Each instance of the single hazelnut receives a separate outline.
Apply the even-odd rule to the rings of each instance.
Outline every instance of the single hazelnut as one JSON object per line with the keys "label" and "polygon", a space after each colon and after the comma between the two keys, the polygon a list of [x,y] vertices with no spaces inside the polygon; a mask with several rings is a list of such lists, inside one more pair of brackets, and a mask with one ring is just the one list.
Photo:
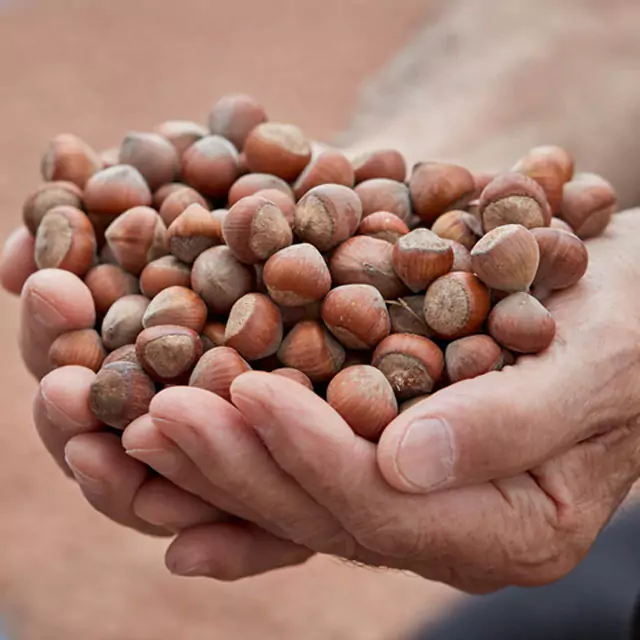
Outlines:
{"label": "single hazelnut", "polygon": [[297,369],[306,374],[312,382],[321,382],[330,380],[342,367],[345,357],[345,352],[343,348],[318,321],[303,321],[294,326],[281,343],[277,353],[280,361],[284,366]]}
{"label": "single hazelnut", "polygon": [[142,320],[149,303],[149,299],[141,295],[126,295],[114,302],[107,312],[102,322],[101,335],[103,343],[107,349],[114,350],[126,345],[135,343],[138,334],[143,330]]}
{"label": "single hazelnut", "polygon": [[425,322],[424,315],[424,294],[406,296],[387,303],[390,319],[391,332],[396,333],[408,333],[418,335],[425,337],[429,337],[433,334]]}
{"label": "single hazelnut", "polygon": [[89,391],[89,407],[96,418],[108,426],[118,429],[123,429],[135,419],[147,413],[151,401],[156,392],[155,387],[151,379],[139,365],[124,361],[116,361],[105,366],[96,374]]}
{"label": "single hazelnut", "polygon": [[23,220],[25,225],[34,236],[41,221],[47,212],[51,209],[58,206],[67,206],[83,209],[82,196],[82,192],[78,186],[70,182],[59,181],[45,183],[41,185],[28,197],[23,206]]}
{"label": "single hazelnut", "polygon": [[447,245],[451,247],[454,256],[451,271],[461,271],[472,272],[472,265],[470,251],[460,243],[453,240],[443,238],[443,240]]}
{"label": "single hazelnut", "polygon": [[522,291],[511,295],[501,301],[494,307],[489,315],[487,326],[489,333],[499,344],[513,352],[534,354],[545,350],[551,343],[555,337],[556,325],[550,313],[532,296]]}
{"label": "single hazelnut", "polygon": [[96,312],[100,315],[106,313],[113,303],[124,296],[139,293],[138,280],[131,274],[123,270],[120,266],[111,264],[99,264],[89,270],[84,279],[85,284],[91,293],[94,301]]}
{"label": "single hazelnut", "polygon": [[204,197],[198,193],[195,189],[184,185],[170,192],[165,198],[159,207],[159,214],[167,228],[190,206],[196,204],[204,208],[208,209],[208,204]]}
{"label": "single hazelnut", "polygon": [[191,268],[172,255],[168,255],[157,259],[147,264],[140,275],[140,287],[143,294],[149,298],[153,298],[163,290],[173,286],[189,287],[191,280]]}
{"label": "single hazelnut", "polygon": [[194,291],[200,295],[213,314],[227,314],[233,305],[239,298],[253,290],[255,279],[254,269],[238,260],[227,246],[221,245],[211,248],[200,254],[193,265],[191,276],[191,285]]}
{"label": "single hazelnut", "polygon": [[390,319],[384,299],[378,290],[374,286],[363,284],[353,284],[340,286],[329,291],[322,304],[322,319],[329,330],[340,341],[342,345],[350,349],[371,349],[390,333]]}
{"label": "single hazelnut", "polygon": [[324,259],[315,247],[306,243],[292,245],[277,252],[266,262],[263,272],[263,281],[272,299],[280,305],[292,307],[303,306],[323,299],[331,287],[331,275]]}
{"label": "single hazelnut", "polygon": [[367,365],[355,365],[342,370],[330,382],[327,389],[327,402],[349,425],[355,433],[367,439],[376,442],[385,427],[398,415],[398,407],[393,388],[383,373],[377,368]]}
{"label": "single hazelnut", "polygon": [[466,208],[468,211],[472,203],[477,203],[482,192],[490,182],[492,182],[498,174],[494,172],[478,172],[473,174],[475,189],[470,201]]}
{"label": "single hazelnut", "polygon": [[174,256],[185,263],[192,264],[199,255],[208,248],[222,243],[222,227],[220,221],[216,218],[206,209],[198,204],[191,204],[174,221],[168,228],[167,237],[169,249]]}
{"label": "single hazelnut", "polygon": [[301,384],[309,389],[313,391],[313,384],[308,376],[307,376],[299,370],[287,367],[283,367],[275,369],[270,373],[293,380]]}
{"label": "single hazelnut", "polygon": [[254,195],[257,197],[261,197],[275,204],[281,211],[291,228],[293,228],[296,209],[296,204],[294,198],[285,194],[279,190],[273,189],[264,189],[257,191]]}
{"label": "single hazelnut", "polygon": [[215,394],[230,402],[230,387],[234,379],[240,375],[252,369],[250,365],[231,347],[221,346],[212,349],[203,354],[192,372],[189,382],[189,386],[205,389]]}
{"label": "single hazelnut", "polygon": [[200,335],[200,338],[205,352],[217,346],[224,346],[225,342],[225,334],[226,328],[224,323],[220,322],[207,322]]}
{"label": "single hazelnut", "polygon": [[119,160],[121,164],[135,167],[143,177],[152,191],[164,184],[172,182],[177,176],[179,169],[179,159],[175,147],[164,137],[156,133],[130,132],[124,139],[120,147]]}
{"label": "single hazelnut", "polygon": [[540,251],[535,238],[529,230],[518,224],[508,224],[496,228],[490,231],[481,238],[471,251],[472,269],[487,286],[493,289],[506,292],[527,291],[532,283],[537,271],[540,259]]}
{"label": "single hazelnut", "polygon": [[490,310],[490,295],[486,286],[473,274],[464,272],[453,272],[443,276],[431,284],[425,296],[424,305],[424,312],[426,323],[436,336],[446,339],[456,339],[475,333],[481,328]]}
{"label": "single hazelnut", "polygon": [[52,344],[49,350],[49,360],[54,367],[60,367],[72,365],[85,367],[95,371],[99,370],[106,355],[100,336],[94,329],[84,329],[73,331],[60,335]]}
{"label": "single hazelnut", "polygon": [[432,394],[423,394],[410,399],[403,402],[399,405],[399,415],[410,409],[414,406],[420,403],[428,398]]}
{"label": "single hazelnut", "polygon": [[37,230],[35,242],[35,263],[39,269],[56,268],[69,271],[79,276],[84,276],[93,265],[96,257],[96,240],[92,225],[86,215],[80,210],[70,206],[59,206],[47,211]]}
{"label": "single hazelnut", "polygon": [[160,325],[176,325],[189,328],[198,333],[202,331],[207,318],[207,306],[200,296],[190,289],[180,286],[173,286],[163,290],[152,299],[145,312],[142,321],[143,327],[147,328]]}
{"label": "single hazelnut", "polygon": [[101,163],[103,169],[109,168],[115,166],[119,164],[119,155],[120,151],[119,147],[110,147],[100,152],[99,156]]}
{"label": "single hazelnut", "polygon": [[117,348],[106,356],[102,364],[102,368],[113,362],[117,362],[121,361],[130,362],[141,366],[137,357],[136,352],[135,344],[128,344]]}
{"label": "single hazelnut", "polygon": [[442,352],[438,346],[428,338],[416,335],[396,333],[387,337],[379,344],[373,354],[372,365],[377,368],[385,375],[398,399],[404,400],[431,392],[442,376],[444,365],[444,360]]}
{"label": "single hazelnut", "polygon": [[555,229],[563,230],[571,233],[575,233],[574,232],[570,225],[566,222],[560,218],[556,217],[552,217],[550,224],[550,228]]}
{"label": "single hazelnut", "polygon": [[370,179],[384,178],[400,182],[404,182],[407,175],[407,167],[406,162],[402,154],[396,150],[392,149],[381,149],[362,153],[353,158],[352,163],[355,174],[355,183],[357,184]]}
{"label": "single hazelnut", "polygon": [[101,159],[97,152],[79,137],[71,134],[62,134],[55,137],[49,144],[41,161],[41,173],[45,181],[69,181],[83,188],[89,178],[103,167]]}
{"label": "single hazelnut", "polygon": [[283,328],[281,316],[279,309],[266,295],[258,293],[249,293],[240,298],[231,308],[225,330],[224,344],[235,349],[242,356],[248,360],[260,360],[276,353],[281,343],[283,334]]}
{"label": "single hazelnut", "polygon": [[394,214],[389,212],[379,211],[368,216],[362,220],[357,230],[357,234],[372,237],[389,242],[393,244],[401,237],[409,233],[409,229],[404,221]]}
{"label": "single hazelnut", "polygon": [[176,191],[188,187],[184,183],[178,182],[172,182],[163,185],[153,192],[152,207],[159,210],[167,197]]}
{"label": "single hazelnut", "polygon": [[335,184],[350,187],[354,187],[354,170],[346,156],[339,151],[330,149],[322,152],[312,158],[295,182],[293,188],[296,199],[300,198],[315,187],[327,184]]}
{"label": "single hazelnut", "polygon": [[479,376],[492,371],[501,369],[504,362],[503,349],[488,335],[472,335],[454,341],[448,344],[445,351],[445,363],[447,375],[450,383],[454,383]]}
{"label": "single hazelnut", "polygon": [[184,120],[170,120],[162,123],[155,127],[154,132],[161,135],[171,143],[175,148],[179,158],[181,158],[185,151],[197,141],[209,135],[209,130],[204,126],[196,122]]}
{"label": "single hazelnut", "polygon": [[228,204],[230,207],[243,198],[253,195],[260,191],[267,190],[276,190],[292,199],[294,198],[293,190],[287,182],[276,176],[265,173],[249,173],[238,178],[230,188],[228,196]]}
{"label": "single hazelnut", "polygon": [[152,194],[145,180],[141,174],[134,166],[119,164],[102,170],[93,175],[86,183],[83,194],[83,199],[87,211],[95,214],[116,216],[136,206],[149,206],[152,201]]}
{"label": "single hazelnut", "polygon": [[230,94],[222,97],[214,104],[209,115],[209,127],[212,133],[226,138],[234,144],[238,150],[242,150],[248,135],[255,127],[267,121],[267,115],[264,107],[249,96],[242,94]]}
{"label": "single hazelnut", "polygon": [[432,225],[431,230],[441,238],[453,240],[465,246],[470,251],[477,241],[480,235],[477,220],[474,216],[464,211],[452,210],[439,216]]}
{"label": "single hazelnut", "polygon": [[407,224],[412,214],[412,208],[409,189],[405,183],[385,178],[378,178],[363,181],[355,187],[355,192],[362,202],[362,217],[364,218],[378,211],[392,212]]}
{"label": "single hazelnut", "polygon": [[289,182],[294,181],[300,174],[309,162],[312,154],[310,142],[299,128],[293,125],[265,122],[254,127],[246,138],[243,149],[248,167],[253,172],[271,173]]}
{"label": "single hazelnut", "polygon": [[289,329],[299,322],[306,320],[321,320],[321,301],[316,301],[306,305],[300,306],[279,306],[284,328]]}

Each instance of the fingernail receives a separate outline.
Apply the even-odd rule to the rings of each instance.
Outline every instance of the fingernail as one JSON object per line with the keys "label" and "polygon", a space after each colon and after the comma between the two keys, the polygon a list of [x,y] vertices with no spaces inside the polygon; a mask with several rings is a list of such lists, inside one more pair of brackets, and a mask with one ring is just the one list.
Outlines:
{"label": "fingernail", "polygon": [[48,302],[40,293],[32,289],[27,294],[27,306],[30,314],[36,322],[45,328],[50,329],[56,326],[64,326],[66,320],[53,305]]}
{"label": "fingernail", "polygon": [[84,431],[96,429],[94,422],[88,423],[84,423],[76,421],[54,403],[47,397],[46,386],[46,382],[42,381],[40,388],[40,393],[46,414],[51,423],[57,427],[62,433],[68,433],[77,434]]}
{"label": "fingernail", "polygon": [[195,448],[200,448],[201,444],[201,439],[196,430],[186,423],[182,423],[172,420],[152,415],[153,422],[158,424],[159,429],[169,438],[177,443],[182,449]]}
{"label": "fingernail", "polygon": [[143,449],[138,448],[134,449],[125,449],[126,454],[133,458],[145,463],[157,471],[158,473],[171,475],[177,473],[182,463],[181,456],[175,451],[164,449]]}
{"label": "fingernail", "polygon": [[168,566],[169,571],[174,575],[185,577],[195,577],[208,575],[207,567],[201,563],[188,560],[189,559],[178,559],[172,561]]}
{"label": "fingernail", "polygon": [[68,456],[65,456],[65,461],[78,483],[84,488],[90,492],[96,494],[100,494],[105,493],[107,486],[102,480],[95,478],[81,471],[70,462]]}
{"label": "fingernail", "polygon": [[410,424],[401,441],[396,456],[396,468],[407,482],[425,491],[436,488],[451,479],[453,470],[453,447],[450,429],[446,422],[440,419],[429,418],[414,421]]}

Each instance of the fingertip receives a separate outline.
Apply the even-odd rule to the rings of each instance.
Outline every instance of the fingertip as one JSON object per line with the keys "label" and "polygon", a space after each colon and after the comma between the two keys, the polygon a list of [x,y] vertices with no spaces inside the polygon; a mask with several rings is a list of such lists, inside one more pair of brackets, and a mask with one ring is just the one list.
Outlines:
{"label": "fingertip", "polygon": [[28,277],[37,270],[34,257],[35,239],[30,233],[27,228],[23,226],[16,229],[10,234],[4,245],[0,259],[0,282],[5,290],[19,296]]}

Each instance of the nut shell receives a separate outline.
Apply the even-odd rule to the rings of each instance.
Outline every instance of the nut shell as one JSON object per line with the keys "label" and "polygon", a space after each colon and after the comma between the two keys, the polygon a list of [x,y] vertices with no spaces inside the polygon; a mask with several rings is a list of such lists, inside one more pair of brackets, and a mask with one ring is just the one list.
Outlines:
{"label": "nut shell", "polygon": [[406,296],[397,300],[388,302],[389,315],[391,326],[392,333],[408,333],[428,337],[432,336],[432,332],[428,327],[424,318],[424,294]]}
{"label": "nut shell", "polygon": [[293,199],[294,197],[293,191],[287,182],[276,176],[266,173],[249,173],[238,178],[229,191],[228,198],[228,204],[230,207],[243,198],[254,195],[260,191],[267,190],[276,190]]}
{"label": "nut shell", "polygon": [[265,109],[250,96],[242,94],[229,94],[220,98],[213,106],[209,115],[209,128],[213,134],[225,137],[239,150],[243,149],[247,136],[258,125],[267,121],[267,115]]}
{"label": "nut shell", "polygon": [[222,226],[220,220],[213,216],[209,211],[198,204],[192,204],[186,208],[170,226],[167,232],[167,239],[170,252],[177,258],[185,263],[192,264],[200,253],[213,246],[222,243]]}
{"label": "nut shell", "polygon": [[378,211],[384,211],[393,213],[408,224],[412,214],[412,208],[409,189],[403,182],[382,178],[361,181],[355,188],[355,192],[360,198],[362,205],[362,217],[364,218]]}
{"label": "nut shell", "polygon": [[168,255],[157,259],[147,264],[140,275],[140,287],[143,294],[149,298],[153,298],[163,290],[173,286],[189,287],[191,279],[191,270],[189,266],[181,262],[174,255]]}
{"label": "nut shell", "polygon": [[358,235],[363,235],[376,238],[394,244],[401,237],[409,233],[409,228],[399,217],[392,213],[381,211],[372,214],[363,219],[360,224],[357,231]]}
{"label": "nut shell", "polygon": [[78,186],[70,182],[58,181],[45,183],[39,186],[25,201],[23,207],[23,220],[25,225],[34,236],[40,223],[45,214],[51,209],[57,206],[67,206],[83,209],[82,196],[82,192]]}
{"label": "nut shell", "polygon": [[192,188],[185,185],[184,184],[167,195],[158,207],[160,216],[168,228],[191,204],[197,204],[204,208],[208,208],[207,202],[202,195]]}
{"label": "nut shell", "polygon": [[149,299],[141,295],[127,295],[114,302],[107,312],[102,322],[101,333],[103,343],[107,349],[114,350],[125,345],[135,343],[136,338],[143,328],[142,319],[149,303]]}
{"label": "nut shell", "polygon": [[84,189],[83,200],[87,211],[97,215],[116,216],[134,207],[141,206],[149,206],[152,202],[152,194],[144,178],[138,170],[132,166],[119,164],[100,171],[93,175],[87,182]]}
{"label": "nut shell", "polygon": [[125,136],[119,151],[119,160],[120,164],[133,166],[139,171],[152,191],[164,184],[172,182],[177,176],[179,168],[179,159],[177,151],[171,142],[158,133],[132,132]]}
{"label": "nut shell", "polygon": [[230,387],[234,379],[243,373],[251,370],[250,366],[233,348],[221,346],[212,349],[203,354],[192,373],[189,382],[189,386],[205,389],[212,392],[230,402]]}
{"label": "nut shell", "polygon": [[178,286],[173,286],[163,290],[152,299],[144,314],[142,322],[144,329],[160,325],[176,325],[189,328],[198,333],[202,331],[207,318],[207,306],[200,296],[189,288]]}
{"label": "nut shell", "polygon": [[441,238],[455,241],[461,244],[469,250],[471,250],[477,241],[480,234],[477,221],[473,215],[465,211],[453,210],[440,215],[434,222],[431,228],[432,231]]}
{"label": "nut shell", "polygon": [[50,142],[43,156],[41,163],[41,172],[45,181],[66,181],[76,184],[82,189],[89,178],[104,166],[98,153],[79,137],[71,134],[60,134]]}
{"label": "nut shell", "polygon": [[445,360],[447,375],[450,383],[454,383],[479,376],[494,370],[500,370],[504,363],[504,350],[488,335],[472,335],[450,342],[445,351]]}
{"label": "nut shell", "polygon": [[366,180],[380,178],[384,178],[400,182],[404,182],[407,175],[407,167],[406,162],[402,154],[396,150],[392,149],[380,149],[359,154],[353,158],[352,163],[355,175],[355,180],[356,184],[360,183]]}
{"label": "nut shell", "polygon": [[584,240],[602,234],[608,225],[617,206],[617,200],[615,192],[611,184],[599,175],[587,173],[576,174],[574,179],[564,185],[560,217],[567,222],[578,236]]}
{"label": "nut shell", "polygon": [[125,296],[139,293],[138,280],[131,274],[126,272],[119,265],[105,264],[99,264],[91,269],[86,275],[84,281],[92,295],[97,313],[100,315],[105,314],[115,301]]}
{"label": "nut shell", "polygon": [[170,120],[162,123],[156,127],[154,132],[159,134],[168,140],[175,148],[179,158],[181,158],[185,151],[196,142],[209,134],[208,129],[202,125],[196,122],[185,120]]}
{"label": "nut shell", "polygon": [[313,390],[313,384],[309,378],[305,374],[300,371],[296,369],[285,367],[274,369],[271,373],[293,380],[301,384],[311,390]]}
{"label": "nut shell", "polygon": [[94,329],[82,329],[60,335],[52,344],[49,350],[49,361],[55,367],[74,365],[89,368],[95,372],[99,370],[106,356],[106,352],[99,335]]}
{"label": "nut shell", "polygon": [[321,152],[310,161],[294,183],[293,188],[296,200],[300,198],[310,190],[320,185],[331,184],[341,185],[353,188],[355,179],[353,167],[344,154],[336,150],[327,150]]}

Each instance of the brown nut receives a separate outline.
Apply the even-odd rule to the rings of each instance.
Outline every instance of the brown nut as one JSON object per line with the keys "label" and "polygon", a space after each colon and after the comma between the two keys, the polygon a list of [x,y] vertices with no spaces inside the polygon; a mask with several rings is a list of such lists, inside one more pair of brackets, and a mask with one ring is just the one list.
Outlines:
{"label": "brown nut", "polygon": [[424,305],[425,320],[428,326],[436,336],[446,339],[456,339],[475,333],[480,329],[490,311],[490,295],[488,289],[475,275],[464,272],[453,272],[443,276],[430,285],[425,296]]}
{"label": "brown nut", "polygon": [[155,209],[159,210],[166,199],[173,193],[181,189],[188,188],[184,183],[178,182],[173,182],[162,185],[153,194],[152,204]]}
{"label": "brown nut", "polygon": [[109,226],[105,233],[106,240],[119,264],[126,270],[138,276],[145,266],[150,262],[168,253],[167,238],[167,229],[156,211],[149,207],[142,206],[132,208],[116,218]]}
{"label": "brown nut", "polygon": [[102,170],[93,175],[87,182],[84,189],[83,198],[86,210],[97,215],[109,215],[116,216],[136,206],[149,206],[152,201],[152,194],[145,180],[139,171],[132,166],[119,164]]}
{"label": "brown nut", "polygon": [[130,362],[141,366],[137,358],[135,344],[127,344],[116,349],[106,356],[102,364],[102,368],[113,362],[117,362],[121,361]]}
{"label": "brown nut", "polygon": [[353,190],[341,185],[325,184],[314,188],[307,192],[300,200],[297,205],[294,220],[294,230],[296,235],[303,242],[310,243],[321,251],[327,251],[337,246],[356,232],[362,217],[362,208],[360,200]]}
{"label": "brown nut", "polygon": [[330,382],[327,389],[327,402],[349,425],[353,431],[364,438],[376,442],[385,427],[398,415],[398,407],[393,388],[383,373],[378,369],[369,365],[355,365],[342,370]]}
{"label": "brown nut", "polygon": [[310,190],[318,186],[328,184],[335,184],[350,187],[354,187],[354,171],[352,165],[342,153],[336,150],[327,150],[321,152],[310,161],[294,183],[293,188],[296,200],[300,198]]}
{"label": "brown nut", "polygon": [[461,271],[472,272],[471,256],[469,250],[461,244],[455,241],[443,238],[443,241],[452,249],[454,258],[452,268],[451,266],[451,271]]}
{"label": "brown nut", "polygon": [[474,335],[458,339],[450,343],[445,349],[445,364],[449,382],[454,383],[479,376],[491,371],[500,370],[504,363],[504,350],[488,335]]}
{"label": "brown nut", "polygon": [[294,238],[289,224],[278,206],[262,197],[253,195],[243,198],[231,207],[226,216],[222,225],[222,231],[225,242],[237,259],[247,264],[255,264],[266,260],[279,250],[291,245]]}
{"label": "brown nut", "polygon": [[135,345],[137,359],[152,379],[156,382],[168,384],[181,384],[187,381],[191,371],[202,355],[203,350],[199,335],[187,327],[171,325],[161,325],[145,329],[138,335]]}
{"label": "brown nut", "polygon": [[191,279],[191,270],[189,266],[183,263],[174,256],[168,255],[157,259],[147,264],[140,275],[140,287],[143,294],[149,298],[153,298],[164,289],[173,286],[189,287]]}
{"label": "brown nut", "polygon": [[200,335],[200,338],[205,352],[217,346],[224,346],[225,342],[225,332],[226,328],[224,323],[220,322],[207,322]]}
{"label": "brown nut", "polygon": [[331,275],[324,259],[317,249],[309,244],[303,243],[293,245],[275,253],[265,264],[263,272],[263,281],[272,299],[280,305],[291,307],[300,307],[323,299],[331,287]]}
{"label": "brown nut", "polygon": [[101,315],[107,312],[107,311],[115,301],[127,295],[135,294],[139,293],[138,280],[131,274],[126,272],[119,265],[105,264],[100,264],[89,270],[84,279],[85,284],[91,293],[93,298],[97,314]]}
{"label": "brown nut", "polygon": [[299,322],[306,320],[321,320],[321,301],[316,301],[303,306],[279,306],[284,328],[289,329]]}
{"label": "brown nut", "polygon": [[34,236],[41,221],[47,212],[51,209],[58,206],[68,206],[82,209],[83,205],[82,200],[82,191],[74,184],[69,182],[60,181],[56,182],[49,182],[41,185],[28,197],[23,206],[23,220],[25,225]]}
{"label": "brown nut", "polygon": [[371,349],[390,333],[390,319],[384,299],[378,290],[374,286],[363,284],[353,284],[338,287],[329,291],[322,304],[322,319],[329,330],[347,349]]}
{"label": "brown nut", "polygon": [[250,96],[242,94],[230,94],[222,97],[214,104],[209,115],[209,127],[212,133],[226,138],[232,142],[238,150],[242,150],[248,135],[255,127],[267,121],[267,115],[265,109]]}
{"label": "brown nut", "polygon": [[493,289],[506,292],[527,291],[533,281],[537,271],[540,259],[540,251],[535,238],[530,231],[521,225],[515,224],[509,224],[495,228],[480,239],[471,252],[472,269],[487,286]]}
{"label": "brown nut", "polygon": [[204,196],[215,198],[224,198],[231,186],[240,175],[238,154],[236,148],[226,139],[220,136],[213,135],[202,138],[186,150],[182,157],[181,166],[181,173],[185,181]]}
{"label": "brown nut", "polygon": [[551,210],[544,191],[540,185],[531,179],[518,173],[505,173],[497,176],[483,191],[479,199],[478,209],[484,231],[488,232],[499,226],[507,224],[519,224],[529,229],[537,227],[545,227],[550,224],[551,216]]}
{"label": "brown nut", "polygon": [[473,174],[475,186],[474,192],[470,201],[466,208],[469,211],[471,207],[475,207],[482,192],[490,182],[492,182],[498,174],[494,172],[479,172]]}
{"label": "brown nut", "polygon": [[79,276],[84,276],[93,265],[96,257],[96,239],[91,223],[85,214],[75,207],[65,206],[59,206],[47,211],[37,230],[35,242],[35,263],[39,269],[56,268],[69,271]]}
{"label": "brown nut", "polygon": [[444,365],[444,360],[442,352],[438,346],[428,338],[416,335],[399,333],[390,335],[379,344],[373,354],[372,361],[373,366],[380,369],[390,383],[394,392],[399,399],[404,400],[431,392],[442,376]]}
{"label": "brown nut", "polygon": [[156,133],[130,132],[124,139],[120,147],[119,160],[120,164],[134,166],[141,174],[152,191],[164,184],[172,182],[177,176],[179,169],[179,161],[178,154],[174,146],[164,137]]}
{"label": "brown nut", "polygon": [[256,192],[255,197],[261,197],[275,204],[281,211],[288,223],[290,227],[293,227],[296,209],[296,203],[292,196],[287,195],[276,189],[264,189]]}
{"label": "brown nut", "polygon": [[143,327],[147,328],[160,325],[176,325],[189,328],[198,333],[202,331],[207,318],[207,306],[197,293],[185,287],[173,286],[163,290],[152,299],[145,312],[142,321]]}
{"label": "brown nut", "polygon": [[453,240],[465,246],[468,250],[472,249],[481,234],[475,216],[464,211],[453,210],[439,216],[432,225],[431,230],[441,238]]}
{"label": "brown nut", "polygon": [[45,181],[69,181],[83,188],[89,178],[102,168],[103,164],[98,153],[79,137],[71,134],[62,134],[55,137],[49,144],[41,161],[41,173]]}
{"label": "brown nut", "polygon": [[243,148],[248,168],[253,172],[271,173],[289,182],[294,181],[300,174],[309,162],[311,158],[311,146],[309,141],[300,129],[294,125],[264,122],[253,128],[247,137]]}
{"label": "brown nut", "polygon": [[149,299],[141,295],[127,295],[114,302],[107,312],[102,323],[101,334],[103,343],[107,349],[114,350],[126,345],[135,343],[136,338],[143,328],[142,321],[145,312],[149,304]]}
{"label": "brown nut", "polygon": [[248,360],[260,360],[276,353],[282,341],[283,329],[281,315],[277,306],[265,295],[258,293],[249,293],[240,298],[231,308],[226,326],[224,338],[224,344],[235,349],[242,356]]}
{"label": "brown nut", "polygon": [[69,332],[61,335],[53,342],[49,350],[49,361],[55,367],[74,365],[89,368],[95,372],[99,370],[106,355],[100,336],[94,329],[84,329]]}
{"label": "brown nut", "polygon": [[570,225],[566,222],[560,218],[556,217],[552,217],[550,224],[550,228],[563,230],[571,233],[575,233],[574,232]]}
{"label": "brown nut", "polygon": [[251,367],[233,348],[221,346],[212,349],[203,354],[192,372],[189,382],[189,386],[200,388],[212,392],[230,402],[230,387],[234,379],[243,373],[251,371]]}
{"label": "brown nut", "polygon": [[412,214],[412,210],[409,189],[404,183],[386,178],[378,178],[363,181],[355,187],[355,192],[362,202],[362,217],[364,218],[378,211],[383,211],[394,213],[407,224]]}
{"label": "brown nut", "polygon": [[230,207],[243,198],[254,195],[260,191],[267,190],[276,190],[292,199],[294,198],[293,190],[287,182],[276,176],[264,173],[249,173],[238,178],[229,190],[228,199],[228,204]]}
{"label": "brown nut", "polygon": [[489,315],[487,326],[490,335],[500,344],[511,351],[531,354],[538,353],[546,349],[552,342],[555,336],[556,325],[550,313],[544,308],[540,302],[527,293],[519,292],[511,295],[499,302],[493,309]]}
{"label": "brown nut", "polygon": [[392,333],[408,333],[426,337],[430,337],[432,333],[426,323],[424,316],[424,294],[407,296],[394,301],[388,301],[388,306]]}
{"label": "brown nut", "polygon": [[362,153],[353,158],[352,163],[355,174],[355,183],[357,184],[370,179],[384,178],[400,182],[404,182],[407,175],[407,167],[406,162],[402,154],[396,150],[392,149],[381,149]]}
{"label": "brown nut", "polygon": [[409,229],[405,222],[394,214],[389,212],[379,211],[368,216],[362,220],[357,230],[357,235],[363,235],[387,241],[393,244],[401,237],[409,233]]}
{"label": "brown nut", "polygon": [[196,122],[184,120],[170,120],[162,123],[155,127],[154,132],[166,138],[175,148],[179,158],[181,158],[185,151],[196,142],[209,134],[208,128]]}
{"label": "brown nut", "polygon": [[116,361],[105,366],[98,372],[91,385],[89,392],[89,406],[95,417],[108,426],[118,429],[123,429],[134,420],[148,412],[149,405],[155,393],[155,387],[151,379],[139,365],[124,361]]}
{"label": "brown nut", "polygon": [[208,248],[222,243],[222,226],[220,220],[213,216],[210,211],[197,204],[192,204],[183,211],[168,228],[167,235],[169,250],[174,256],[185,263],[192,264],[199,255]]}
{"label": "brown nut", "polygon": [[283,367],[274,369],[271,373],[293,380],[301,384],[311,390],[313,390],[313,384],[306,374],[303,373],[299,370],[287,367]]}
{"label": "brown nut", "polygon": [[204,208],[208,208],[208,204],[204,197],[199,194],[195,189],[187,186],[183,186],[169,193],[159,207],[159,214],[167,228],[191,205],[197,204]]}

